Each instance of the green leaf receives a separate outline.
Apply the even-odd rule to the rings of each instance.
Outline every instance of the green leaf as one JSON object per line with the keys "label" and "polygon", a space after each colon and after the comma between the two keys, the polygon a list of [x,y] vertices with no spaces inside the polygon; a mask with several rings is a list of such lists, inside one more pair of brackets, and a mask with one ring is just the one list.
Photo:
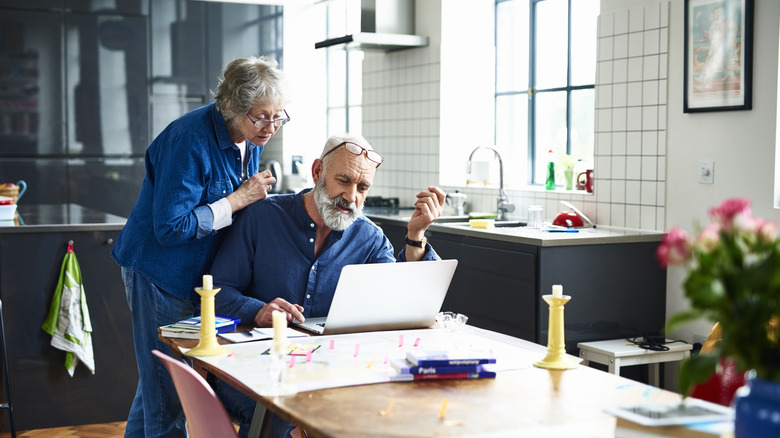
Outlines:
{"label": "green leaf", "polygon": [[680,326],[693,322],[703,317],[707,314],[699,309],[692,308],[676,313],[668,318],[665,328],[665,333],[671,333]]}
{"label": "green leaf", "polygon": [[719,354],[699,354],[688,358],[681,363],[678,381],[680,392],[685,395],[689,395],[693,385],[697,383],[705,383],[714,373],[719,360]]}

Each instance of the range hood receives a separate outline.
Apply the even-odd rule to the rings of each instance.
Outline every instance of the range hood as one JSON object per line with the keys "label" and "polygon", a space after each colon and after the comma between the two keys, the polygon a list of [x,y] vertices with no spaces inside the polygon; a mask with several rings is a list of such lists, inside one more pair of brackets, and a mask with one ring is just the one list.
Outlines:
{"label": "range hood", "polygon": [[414,16],[415,0],[360,0],[360,31],[350,34],[329,39],[315,43],[315,49],[340,46],[348,50],[381,51],[390,51],[428,46],[428,37],[415,35],[414,31],[415,21]]}

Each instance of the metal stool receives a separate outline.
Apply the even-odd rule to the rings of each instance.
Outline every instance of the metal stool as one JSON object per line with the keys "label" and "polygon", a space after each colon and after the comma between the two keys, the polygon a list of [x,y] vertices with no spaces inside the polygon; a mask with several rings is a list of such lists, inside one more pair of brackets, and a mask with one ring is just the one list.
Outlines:
{"label": "metal stool", "polygon": [[5,336],[4,324],[2,310],[2,301],[0,301],[0,341],[2,344],[2,350],[4,365],[4,374],[7,397],[7,402],[0,404],[0,409],[7,409],[9,410],[11,426],[11,434],[12,438],[16,438],[16,430],[15,426],[12,402],[10,377],[7,354]]}

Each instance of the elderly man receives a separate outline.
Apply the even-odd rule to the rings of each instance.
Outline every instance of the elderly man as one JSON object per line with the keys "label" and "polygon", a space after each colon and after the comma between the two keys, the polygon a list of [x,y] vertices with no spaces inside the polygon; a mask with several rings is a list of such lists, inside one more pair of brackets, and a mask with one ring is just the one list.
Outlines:
{"label": "elderly man", "polygon": [[[362,208],[376,172],[383,159],[362,136],[344,135],[329,138],[320,157],[312,164],[312,174],[315,187],[292,195],[275,196],[249,206],[236,219],[218,252],[211,270],[216,286],[222,289],[215,299],[216,313],[242,318],[241,323],[264,327],[272,326],[272,310],[286,312],[288,321],[327,315],[342,267],[349,264],[381,263],[400,261],[438,260],[438,256],[424,237],[425,230],[441,214],[446,194],[440,189],[432,186],[416,195],[415,209],[407,226],[406,246],[395,257],[391,245],[380,228],[362,215]],[[254,406],[251,400],[217,382],[218,393],[229,411],[240,420],[242,434],[247,433]],[[286,436],[292,426],[275,418],[275,436]]]}

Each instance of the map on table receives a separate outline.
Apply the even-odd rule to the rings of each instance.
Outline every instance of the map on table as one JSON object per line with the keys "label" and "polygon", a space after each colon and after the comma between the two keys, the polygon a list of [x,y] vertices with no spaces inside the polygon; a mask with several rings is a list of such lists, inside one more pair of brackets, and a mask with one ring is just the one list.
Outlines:
{"label": "map on table", "polygon": [[[392,360],[405,360],[409,351],[446,350],[455,352],[472,350],[492,353],[496,360],[495,368],[496,372],[528,368],[543,355],[502,342],[464,332],[450,332],[438,329],[422,329],[418,330],[390,331],[312,337],[291,339],[289,351],[295,353],[286,355],[284,365],[286,373],[283,383],[298,392],[329,388],[405,380],[409,380],[390,365]],[[273,341],[261,341],[248,343],[224,345],[231,351],[227,356],[197,357],[202,361],[217,367],[261,395],[270,395],[275,392],[271,372],[273,357],[267,353]]]}

